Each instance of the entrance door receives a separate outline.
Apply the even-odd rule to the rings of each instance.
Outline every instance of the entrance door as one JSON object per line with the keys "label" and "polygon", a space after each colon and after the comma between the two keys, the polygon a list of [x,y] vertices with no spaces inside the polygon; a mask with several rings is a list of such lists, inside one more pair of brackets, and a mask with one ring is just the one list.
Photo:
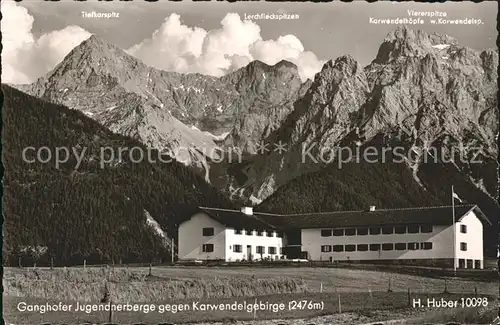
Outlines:
{"label": "entrance door", "polygon": [[247,245],[247,256],[249,261],[251,261],[253,257],[252,254],[252,247],[251,245]]}

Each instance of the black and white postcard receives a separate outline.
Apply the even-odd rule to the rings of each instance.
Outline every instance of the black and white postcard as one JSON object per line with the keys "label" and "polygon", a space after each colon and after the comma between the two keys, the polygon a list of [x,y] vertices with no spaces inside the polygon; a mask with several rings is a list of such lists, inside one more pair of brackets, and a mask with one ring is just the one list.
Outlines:
{"label": "black and white postcard", "polygon": [[3,318],[6,325],[154,324],[356,325],[383,324],[500,324],[499,292],[498,91],[497,2],[335,2],[87,0],[5,0],[1,2],[2,59],[3,269]]}

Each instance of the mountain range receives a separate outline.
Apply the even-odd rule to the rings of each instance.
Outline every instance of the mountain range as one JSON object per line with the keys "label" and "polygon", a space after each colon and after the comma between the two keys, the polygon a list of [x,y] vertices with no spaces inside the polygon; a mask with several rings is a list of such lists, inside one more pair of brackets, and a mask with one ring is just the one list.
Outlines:
{"label": "mountain range", "polygon": [[[363,209],[369,204],[396,207],[449,204],[451,184],[464,200],[478,204],[496,223],[499,213],[497,175],[498,166],[496,137],[498,132],[497,83],[498,51],[490,49],[479,51],[463,46],[453,37],[400,27],[390,32],[380,45],[377,55],[369,65],[363,67],[349,54],[326,62],[313,80],[301,81],[296,65],[284,60],[270,66],[257,60],[221,78],[162,71],[147,66],[132,56],[96,36],[92,36],[74,49],[53,70],[30,85],[14,85],[20,90],[41,100],[36,103],[51,103],[81,112],[103,128],[174,158],[205,181],[207,192],[220,191],[229,200],[223,204],[259,204],[257,208],[263,211],[294,212]],[[361,158],[359,153],[371,148],[379,153],[386,148],[399,148],[406,154],[401,162],[369,163]],[[489,245],[495,242],[494,230],[489,230]],[[349,153],[349,163],[337,150]],[[189,187],[191,181],[180,181]],[[395,158],[392,150],[388,158]]]}
{"label": "mountain range", "polygon": [[31,85],[18,87],[26,92],[44,100],[65,105],[83,112],[111,130],[137,139],[147,145],[168,153],[177,160],[196,168],[210,181],[208,160],[222,159],[224,149],[235,145],[253,153],[253,144],[276,128],[292,109],[293,102],[304,93],[308,83],[302,85],[296,66],[284,60],[271,67],[259,61],[251,62],[248,66],[222,78],[217,78],[196,74],[182,74],[158,70],[147,66],[115,46],[108,44],[94,34],[74,49],[54,70]]}

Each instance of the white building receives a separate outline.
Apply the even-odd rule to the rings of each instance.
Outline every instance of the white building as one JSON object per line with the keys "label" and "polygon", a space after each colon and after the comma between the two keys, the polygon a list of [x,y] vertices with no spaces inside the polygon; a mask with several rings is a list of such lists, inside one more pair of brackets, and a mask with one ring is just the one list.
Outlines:
{"label": "white building", "polygon": [[180,260],[213,260],[236,261],[246,260],[277,259],[282,258],[283,235],[278,229],[253,214],[253,209],[249,207],[242,208],[241,211],[200,207],[199,211],[179,226],[178,247],[178,255]]}
{"label": "white building", "polygon": [[[459,268],[483,268],[483,224],[492,224],[476,205],[455,206],[455,222],[453,222],[453,210],[451,206],[398,209],[377,209],[373,207],[365,211],[347,211],[286,215],[255,213],[249,208],[245,208],[241,211],[203,208],[179,227],[179,258],[183,260],[192,259],[206,260],[215,259],[230,261],[266,258],[281,259],[280,248],[290,258],[305,258],[316,261],[357,261],[384,262],[397,261],[407,263],[438,265],[453,267],[453,262]],[[243,229],[252,231],[251,235],[246,235]]]}

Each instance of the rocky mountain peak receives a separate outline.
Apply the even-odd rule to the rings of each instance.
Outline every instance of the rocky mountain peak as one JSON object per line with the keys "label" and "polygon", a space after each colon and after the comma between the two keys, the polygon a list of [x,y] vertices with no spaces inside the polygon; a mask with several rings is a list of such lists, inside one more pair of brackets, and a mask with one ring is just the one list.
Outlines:
{"label": "rocky mountain peak", "polygon": [[92,35],[81,43],[79,47],[82,48],[99,48],[103,49],[104,48],[112,47],[114,46],[110,44],[100,37],[94,34],[92,34]]}
{"label": "rocky mountain peak", "polygon": [[280,61],[274,65],[270,65],[258,60],[254,60],[244,67],[222,78],[223,80],[227,80],[245,87],[256,82],[265,84],[278,82],[281,86],[283,82],[293,81],[294,84],[300,84],[300,77],[297,66],[289,61],[283,60]]}
{"label": "rocky mountain peak", "polygon": [[232,130],[224,143],[228,146],[237,146],[245,152],[255,153],[255,144],[268,135],[274,130],[281,125],[282,121],[293,109],[293,104],[305,91],[308,84],[303,85],[296,64],[283,60],[273,65],[269,65],[257,60],[244,67],[222,78],[223,81],[232,84],[241,96],[233,105],[238,108],[239,114]]}
{"label": "rocky mountain peak", "polygon": [[410,29],[405,26],[401,27],[398,27],[388,34],[379,48],[377,55],[373,63],[385,64],[403,57],[421,57],[427,54],[441,51],[448,48],[458,46],[458,41],[454,38],[447,35],[437,33],[429,34],[424,31]]}
{"label": "rocky mountain peak", "polygon": [[325,84],[339,84],[342,79],[352,77],[358,73],[362,73],[364,71],[361,67],[353,57],[349,55],[344,55],[334,60],[330,60],[326,62],[323,66],[321,71],[315,76],[314,84],[318,86]]}
{"label": "rocky mountain peak", "polygon": [[66,57],[62,62],[74,62],[76,63],[85,60],[87,63],[92,64],[102,63],[105,61],[111,62],[115,62],[119,61],[121,57],[127,57],[128,55],[123,51],[117,47],[108,43],[101,38],[95,35],[91,35],[88,39],[84,41],[74,48]]}
{"label": "rocky mountain peak", "polygon": [[293,63],[289,61],[285,60],[282,60],[275,64],[275,67],[279,68],[283,68],[285,67],[294,70],[298,70],[298,67]]}
{"label": "rocky mountain peak", "polygon": [[423,45],[427,42],[433,43],[431,45],[442,44],[451,44],[455,45],[459,42],[454,38],[446,34],[434,33],[429,34],[422,30],[416,29],[411,29],[406,26],[400,26],[389,32],[383,42],[390,42],[396,40],[401,42],[412,43]]}
{"label": "rocky mountain peak", "polygon": [[[71,107],[87,106],[88,100],[80,100],[81,94],[86,94],[85,97],[102,96],[109,90],[118,86],[131,92],[139,93],[137,82],[142,81],[150,69],[138,60],[114,45],[108,43],[100,37],[93,35],[74,48],[65,58],[62,62],[44,77],[40,78],[33,86],[32,93],[42,96],[46,99],[64,103]],[[71,95],[75,92],[75,96]]]}
{"label": "rocky mountain peak", "polygon": [[252,61],[246,66],[247,70],[264,71],[268,70],[271,66],[259,60],[256,60]]}

